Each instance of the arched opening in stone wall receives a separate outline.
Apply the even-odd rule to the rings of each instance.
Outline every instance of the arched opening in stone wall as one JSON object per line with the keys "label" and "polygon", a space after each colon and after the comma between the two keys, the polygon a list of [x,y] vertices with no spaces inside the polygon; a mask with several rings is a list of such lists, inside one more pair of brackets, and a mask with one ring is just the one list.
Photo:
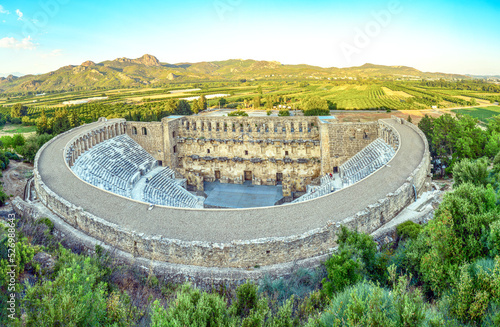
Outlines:
{"label": "arched opening in stone wall", "polygon": [[137,129],[134,125],[132,128],[132,135],[137,135]]}
{"label": "arched opening in stone wall", "polygon": [[147,130],[147,128],[146,127],[142,127],[142,135],[148,135]]}

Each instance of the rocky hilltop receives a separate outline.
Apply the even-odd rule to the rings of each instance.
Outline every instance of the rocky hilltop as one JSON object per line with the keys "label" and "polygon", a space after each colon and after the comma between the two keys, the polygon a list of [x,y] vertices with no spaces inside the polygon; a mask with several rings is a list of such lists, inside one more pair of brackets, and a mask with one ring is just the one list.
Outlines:
{"label": "rocky hilltop", "polygon": [[161,66],[161,64],[159,60],[154,56],[147,54],[146,54],[141,57],[136,59],[132,59],[126,58],[124,57],[115,59],[114,61],[121,63],[130,63],[141,64],[147,66]]}

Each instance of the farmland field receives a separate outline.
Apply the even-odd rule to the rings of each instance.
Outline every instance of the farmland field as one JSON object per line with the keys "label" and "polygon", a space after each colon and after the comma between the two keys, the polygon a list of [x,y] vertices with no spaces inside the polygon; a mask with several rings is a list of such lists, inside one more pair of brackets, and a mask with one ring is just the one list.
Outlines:
{"label": "farmland field", "polygon": [[500,107],[498,106],[491,106],[487,107],[483,107],[464,109],[457,109],[452,111],[458,114],[467,114],[478,119],[483,123],[487,123],[488,119],[494,116],[500,115]]}
{"label": "farmland field", "polygon": [[[124,117],[145,121],[158,120],[168,114],[173,102],[177,103],[180,99],[187,99],[192,107],[194,99],[204,94],[208,101],[208,107],[219,107],[219,99],[210,99],[210,95],[226,94],[223,107],[234,109],[238,108],[246,110],[279,108],[280,105],[300,110],[307,99],[316,97],[326,101],[330,109],[345,110],[378,110],[384,112],[397,109],[397,114],[406,117],[410,116],[417,123],[425,113],[441,115],[433,110],[481,107],[480,109],[468,109],[460,112],[473,114],[483,121],[489,117],[498,114],[498,107],[488,107],[500,98],[500,94],[494,87],[491,92],[485,92],[483,84],[454,84],[441,82],[440,87],[421,82],[333,80],[270,80],[268,81],[237,81],[190,83],[183,83],[153,87],[149,86],[145,87],[87,90],[37,94],[30,93],[0,97],[0,114],[9,115],[12,105],[19,103],[27,107],[27,123],[33,125],[44,111],[48,118],[54,117],[56,111],[64,107],[79,118],[82,122],[91,122],[99,117],[116,118]],[[109,97],[101,101],[79,105],[65,106],[62,102],[85,99],[94,97]],[[344,119],[366,119],[348,115]]]}

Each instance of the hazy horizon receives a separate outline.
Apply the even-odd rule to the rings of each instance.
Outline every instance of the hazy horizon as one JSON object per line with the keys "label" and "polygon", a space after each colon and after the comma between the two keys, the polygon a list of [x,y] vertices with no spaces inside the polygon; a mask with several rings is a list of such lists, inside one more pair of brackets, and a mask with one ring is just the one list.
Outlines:
{"label": "hazy horizon", "polygon": [[335,1],[276,1],[272,2],[232,0],[165,2],[155,1],[145,4],[113,0],[105,3],[91,0],[84,3],[65,0],[49,0],[38,2],[22,1],[0,1],[0,73],[42,74],[67,65],[78,65],[87,60],[98,62],[124,57],[137,58],[148,53],[167,63],[217,61],[239,58],[280,62],[287,65],[304,64],[323,67],[345,67],[360,66],[366,63],[391,66],[408,66],[426,72],[480,75],[500,75],[499,45],[497,34],[500,24],[497,18],[500,11],[500,3],[493,1],[480,1],[472,3],[464,1],[377,1],[357,0],[346,3]]}

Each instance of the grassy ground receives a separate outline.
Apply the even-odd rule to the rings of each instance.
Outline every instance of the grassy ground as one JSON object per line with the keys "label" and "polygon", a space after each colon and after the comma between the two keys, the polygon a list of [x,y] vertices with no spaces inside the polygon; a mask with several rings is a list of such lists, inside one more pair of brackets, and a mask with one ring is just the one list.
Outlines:
{"label": "grassy ground", "polygon": [[0,128],[0,134],[23,134],[36,132],[36,126],[28,126],[16,125],[6,124],[6,125]]}
{"label": "grassy ground", "polygon": [[453,112],[463,114],[467,114],[473,117],[478,118],[481,122],[486,123],[487,123],[488,119],[494,116],[496,116],[500,114],[500,107],[498,106],[490,106],[488,107],[482,107],[463,109],[459,109],[453,110]]}

